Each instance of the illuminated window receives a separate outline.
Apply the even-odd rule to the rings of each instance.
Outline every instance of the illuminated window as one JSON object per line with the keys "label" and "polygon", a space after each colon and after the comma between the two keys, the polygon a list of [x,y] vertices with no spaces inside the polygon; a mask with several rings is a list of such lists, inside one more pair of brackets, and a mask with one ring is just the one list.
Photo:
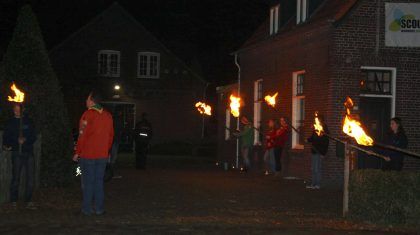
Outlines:
{"label": "illuminated window", "polygon": [[363,74],[363,78],[360,83],[361,87],[361,92],[365,94],[390,95],[392,92],[392,71],[388,70],[362,70]]}
{"label": "illuminated window", "polygon": [[102,50],[98,52],[98,74],[102,76],[111,77],[119,77],[120,75],[120,53],[119,51],[109,50]]}
{"label": "illuminated window", "polygon": [[304,89],[305,71],[300,71],[293,73],[293,110],[292,121],[293,125],[300,133],[292,132],[292,147],[295,149],[303,149],[304,145],[304,131],[305,109],[305,100]]}
{"label": "illuminated window", "polygon": [[139,52],[138,55],[138,68],[137,77],[140,78],[159,78],[160,70],[160,55],[159,53],[151,52]]}
{"label": "illuminated window", "polygon": [[229,140],[230,139],[231,125],[231,114],[229,109],[226,109],[225,115],[226,113],[225,122],[225,140]]}
{"label": "illuminated window", "polygon": [[297,24],[304,23],[306,21],[308,13],[308,0],[297,0]]}
{"label": "illuminated window", "polygon": [[278,32],[279,26],[279,10],[280,6],[278,3],[278,5],[271,7],[270,12],[270,35],[276,34]]}

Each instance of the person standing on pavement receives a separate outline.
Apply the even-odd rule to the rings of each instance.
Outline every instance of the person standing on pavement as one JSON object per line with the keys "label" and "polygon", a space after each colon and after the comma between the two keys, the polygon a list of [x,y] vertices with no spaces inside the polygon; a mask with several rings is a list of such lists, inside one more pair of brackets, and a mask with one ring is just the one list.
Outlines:
{"label": "person standing on pavement", "polygon": [[31,119],[22,116],[22,107],[18,104],[14,104],[13,109],[14,117],[9,120],[6,124],[3,136],[3,148],[8,151],[12,151],[12,178],[10,191],[10,195],[12,206],[16,208],[19,194],[20,177],[23,169],[25,167],[26,183],[25,194],[24,198],[27,209],[36,209],[32,201],[32,197],[34,185],[35,173],[35,165],[33,149],[33,145],[36,140],[35,128]]}
{"label": "person standing on pavement", "polygon": [[275,120],[269,118],[268,123],[268,129],[265,135],[265,151],[264,155],[265,171],[265,175],[268,175],[275,171],[274,166],[274,155],[275,135],[276,131],[275,124]]}
{"label": "person standing on pavement", "polygon": [[324,134],[330,134],[327,125],[326,125],[322,116],[318,116],[318,119],[323,130],[318,134],[314,129],[311,136],[306,141],[312,144],[311,153],[312,151],[312,160],[311,164],[312,176],[312,180],[311,185],[306,186],[306,188],[311,189],[320,189],[321,178],[322,174],[322,160],[325,156],[328,150],[329,144],[329,138]]}
{"label": "person standing on pavement", "polygon": [[274,150],[275,170],[276,177],[277,176],[279,176],[282,169],[281,160],[283,150],[286,143],[288,139],[289,128],[287,123],[284,117],[280,117],[280,126],[276,131],[275,135],[274,136],[275,141],[274,146],[275,144]]}
{"label": "person standing on pavement", "polygon": [[112,166],[114,166],[116,162],[118,155],[119,146],[121,142],[123,129],[124,129],[124,122],[122,112],[122,110],[118,109],[117,109],[113,117],[113,121],[114,135],[113,142],[111,150],[111,157],[110,162]]}
{"label": "person standing on pavement", "polygon": [[149,148],[150,142],[153,135],[153,131],[151,123],[147,120],[147,115],[148,114],[144,113],[142,115],[142,119],[137,123],[134,132],[135,149],[136,159],[136,169],[145,169],[147,161],[147,155]]}
{"label": "person standing on pavement", "polygon": [[[112,146],[114,133],[112,115],[100,105],[101,99],[101,95],[96,91],[92,91],[89,95],[86,101],[86,106],[88,110],[84,112],[80,120],[79,129],[79,135],[76,147],[76,152],[73,157],[73,161],[79,161],[82,173],[82,182],[83,200],[81,213],[84,215],[90,215],[94,213],[97,215],[102,215],[105,213],[104,206],[104,178],[105,170],[109,157],[109,152]],[[92,204],[93,200],[95,203],[95,208],[93,211]]]}
{"label": "person standing on pavement", "polygon": [[[406,135],[402,124],[402,120],[397,117],[393,117],[390,122],[390,126],[391,130],[387,135],[385,140],[385,144],[393,146],[404,149],[408,148],[408,139]],[[390,156],[390,161],[384,163],[384,170],[390,170],[401,171],[403,167],[404,154],[399,152],[393,151],[386,151],[386,155]]]}
{"label": "person standing on pavement", "polygon": [[244,116],[242,117],[241,118],[241,123],[244,125],[243,130],[236,134],[233,134],[240,138],[241,148],[241,153],[243,160],[243,165],[244,163],[243,170],[245,172],[251,168],[250,155],[252,151],[254,138],[254,131],[251,122]]}

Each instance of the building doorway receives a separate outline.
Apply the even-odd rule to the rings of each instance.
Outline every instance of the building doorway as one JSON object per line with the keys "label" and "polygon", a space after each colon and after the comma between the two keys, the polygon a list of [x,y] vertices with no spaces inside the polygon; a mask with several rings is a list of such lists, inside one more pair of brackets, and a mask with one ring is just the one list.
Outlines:
{"label": "building doorway", "polygon": [[[132,134],[135,127],[135,123],[136,109],[134,103],[114,102],[103,102],[104,107],[112,113],[113,117],[115,123],[114,126],[119,126],[121,133],[121,140],[119,148],[119,152],[129,152],[133,151],[133,136]],[[119,130],[115,130],[116,132]]]}
{"label": "building doorway", "polygon": [[[395,103],[396,81],[396,68],[378,67],[362,67],[362,78],[360,82],[361,88],[360,102],[359,107],[360,113],[360,117],[369,135],[373,138],[375,142],[384,142],[384,141],[389,130],[389,124],[390,120],[395,114]],[[358,167],[363,169],[368,168],[373,168],[375,169],[382,168],[383,163],[382,159],[377,158],[359,153],[358,163]],[[374,151],[380,151],[380,149],[373,148]]]}

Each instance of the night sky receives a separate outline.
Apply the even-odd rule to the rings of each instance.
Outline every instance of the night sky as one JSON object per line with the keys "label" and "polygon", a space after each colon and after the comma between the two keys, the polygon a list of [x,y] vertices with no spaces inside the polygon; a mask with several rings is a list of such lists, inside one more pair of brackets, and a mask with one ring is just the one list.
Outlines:
{"label": "night sky", "polygon": [[[268,5],[266,0],[152,0],[147,1],[135,0],[121,0],[117,1],[142,24],[149,30],[171,50],[186,62],[197,61],[199,65],[199,69],[206,79],[214,85],[228,84],[236,79],[236,69],[233,63],[233,57],[228,54],[239,48],[242,43],[251,35],[267,16]],[[30,3],[38,17],[46,45],[50,49],[62,41],[73,32],[77,30],[113,3],[115,0],[87,0],[83,1],[61,0],[0,0],[0,53],[3,53],[12,34],[19,7],[24,3]]]}

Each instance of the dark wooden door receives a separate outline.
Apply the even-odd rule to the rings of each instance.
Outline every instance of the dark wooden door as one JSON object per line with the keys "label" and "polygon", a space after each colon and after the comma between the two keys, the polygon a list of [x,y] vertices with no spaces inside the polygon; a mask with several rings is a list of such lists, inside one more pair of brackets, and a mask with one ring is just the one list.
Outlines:
{"label": "dark wooden door", "polygon": [[[365,97],[361,97],[359,106],[360,112],[360,117],[361,121],[364,125],[364,127],[368,134],[377,142],[383,142],[386,135],[387,131],[389,131],[389,124],[391,116],[391,99],[389,98]],[[382,160],[378,158],[373,157],[359,154],[359,162],[358,164],[359,168],[382,168]],[[371,148],[375,151],[379,151],[379,149]]]}
{"label": "dark wooden door", "polygon": [[133,149],[133,138],[132,133],[134,128],[135,122],[135,104],[127,103],[118,103],[104,102],[104,107],[111,112],[113,116],[114,122],[119,122],[118,124],[114,124],[114,127],[119,126],[121,133],[121,139],[119,149],[119,151],[126,152],[131,152]]}

